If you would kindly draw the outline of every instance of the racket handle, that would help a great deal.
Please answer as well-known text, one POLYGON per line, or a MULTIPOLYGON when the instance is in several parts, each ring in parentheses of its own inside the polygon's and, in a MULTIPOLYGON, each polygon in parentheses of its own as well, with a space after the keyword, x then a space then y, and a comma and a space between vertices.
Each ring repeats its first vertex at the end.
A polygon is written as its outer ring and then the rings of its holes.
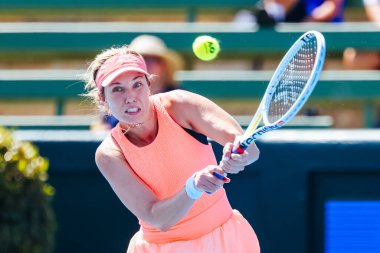
MULTIPOLYGON (((244 152, 246 148, 239 145, 240 146, 234 147, 233 146, 232 153, 239 154, 245 153, 244 152)), ((224 175, 222 175, 216 172, 213 172, 213 175, 217 178, 224 181, 228 179, 226 179, 227 174, 225 172, 224 175)), ((205 193, 211 194, 211 192, 207 192, 205 193)))
POLYGON ((213 172, 213 175, 217 178, 221 180, 225 180, 225 176, 227 175, 222 175, 216 172, 213 172))
MULTIPOLYGON (((226 181, 226 174, 224 175, 222 175, 216 172, 213 172, 213 175, 217 178, 224 181, 225 179, 226 181)), ((212 192, 208 192, 206 191, 207 194, 212 194, 212 192)))
POLYGON ((240 146, 234 147, 233 146, 232 153, 239 154, 245 153, 244 152, 246 148, 247 147, 243 147, 239 145, 240 146))

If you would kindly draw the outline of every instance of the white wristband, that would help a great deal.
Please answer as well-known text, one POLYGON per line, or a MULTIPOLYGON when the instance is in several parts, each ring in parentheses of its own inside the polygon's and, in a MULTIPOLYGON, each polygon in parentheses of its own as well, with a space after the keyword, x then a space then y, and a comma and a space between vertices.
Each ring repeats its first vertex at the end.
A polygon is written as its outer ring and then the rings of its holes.
POLYGON ((192 175, 186 182, 185 186, 185 190, 189 198, 190 196, 190 198, 195 200, 199 198, 200 198, 203 193, 203 191, 198 190, 195 186, 194 182, 194 178, 192 175))

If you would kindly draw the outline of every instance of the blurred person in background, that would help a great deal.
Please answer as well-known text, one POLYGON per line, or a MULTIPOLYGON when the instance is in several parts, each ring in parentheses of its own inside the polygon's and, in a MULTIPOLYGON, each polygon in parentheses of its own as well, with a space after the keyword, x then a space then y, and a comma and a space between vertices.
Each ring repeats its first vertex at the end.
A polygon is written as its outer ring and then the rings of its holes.
MULTIPOLYGON (((359 69, 364 70, 380 70, 380 52, 369 52, 359 51, 354 48, 347 48, 343 54, 343 68, 351 70, 359 69)), ((380 0, 364 0, 363 2, 366 14, 369 21, 373 23, 380 28, 380 0)))
POLYGON ((248 10, 241 10, 235 15, 234 22, 238 24, 251 23, 256 23, 261 26, 272 26, 279 22, 342 22, 344 19, 344 12, 345 0, 262 0, 255 5, 252 11, 248 10))
MULTIPOLYGON (((380 52, 361 51, 354 48, 347 48, 343 54, 343 68, 351 70, 380 70, 380 52)), ((380 0, 363 0, 363 4, 367 17, 369 21, 374 23, 380 30, 380 0)), ((375 124, 375 128, 380 128, 380 108, 377 108, 375 124)))
POLYGON ((363 2, 365 10, 366 13, 369 20, 380 26, 380 0, 364 0, 363 2))
MULTIPOLYGON (((151 90, 152 94, 170 91, 178 88, 179 84, 175 78, 175 73, 178 71, 183 69, 184 65, 182 57, 176 52, 168 48, 164 41, 158 37, 144 34, 136 37, 130 43, 128 47, 132 50, 137 52, 143 56, 147 66, 148 71, 154 76, 154 80, 152 82, 151 90)), ((105 114, 102 119, 96 122, 92 126, 92 130, 107 130, 113 128, 119 122, 112 114, 105 114)))
POLYGON ((151 88, 152 94, 156 94, 173 90, 177 88, 179 84, 175 79, 175 74, 178 70, 182 70, 184 66, 184 62, 180 55, 176 52, 168 48, 164 42, 164 41, 157 37, 152 35, 141 35, 132 40, 129 46, 130 49, 137 52, 143 56, 147 66, 149 72, 155 76, 154 83, 151 88))
POLYGON ((288 11, 285 18, 285 22, 344 22, 344 14, 345 0, 300 0, 294 4, 288 11))

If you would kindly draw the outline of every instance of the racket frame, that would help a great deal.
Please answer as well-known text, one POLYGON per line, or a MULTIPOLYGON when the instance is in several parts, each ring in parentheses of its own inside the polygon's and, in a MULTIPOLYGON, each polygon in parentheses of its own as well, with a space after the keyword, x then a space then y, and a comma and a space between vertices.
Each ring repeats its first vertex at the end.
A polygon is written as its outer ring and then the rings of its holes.
POLYGON ((294 117, 302 107, 312 92, 317 82, 323 67, 326 51, 325 40, 322 34, 316 31, 308 31, 301 36, 291 47, 284 56, 277 68, 269 83, 259 107, 246 130, 244 134, 240 139, 240 145, 233 150, 234 153, 242 153, 247 149, 249 145, 266 132, 280 128, 294 117), (310 77, 303 90, 289 110, 279 119, 271 124, 268 120, 267 113, 271 99, 278 84, 279 80, 287 66, 299 49, 313 37, 316 37, 317 43, 317 50, 315 64, 310 74, 310 77), (262 120, 265 124, 261 127, 257 128, 262 120))

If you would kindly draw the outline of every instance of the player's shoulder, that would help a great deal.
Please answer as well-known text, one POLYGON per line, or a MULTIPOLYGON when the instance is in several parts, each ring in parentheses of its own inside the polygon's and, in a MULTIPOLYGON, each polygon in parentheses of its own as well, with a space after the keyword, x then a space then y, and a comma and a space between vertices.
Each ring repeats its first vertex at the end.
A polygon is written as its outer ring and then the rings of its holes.
POLYGON ((124 159, 121 151, 119 147, 115 142, 112 137, 111 134, 108 134, 101 143, 96 150, 95 157, 95 161, 99 169, 104 169, 108 167, 115 162, 121 160, 119 159, 124 159))
POLYGON ((158 94, 161 102, 164 106, 166 108, 173 108, 186 106, 195 105, 202 102, 201 101, 205 98, 200 95, 189 91, 178 89, 167 92, 158 94))
POLYGON ((202 99, 201 96, 191 92, 183 90, 175 90, 160 94, 160 101, 163 106, 169 115, 181 126, 187 128, 191 128, 190 120, 193 114, 200 110, 201 106, 199 106, 202 99))

